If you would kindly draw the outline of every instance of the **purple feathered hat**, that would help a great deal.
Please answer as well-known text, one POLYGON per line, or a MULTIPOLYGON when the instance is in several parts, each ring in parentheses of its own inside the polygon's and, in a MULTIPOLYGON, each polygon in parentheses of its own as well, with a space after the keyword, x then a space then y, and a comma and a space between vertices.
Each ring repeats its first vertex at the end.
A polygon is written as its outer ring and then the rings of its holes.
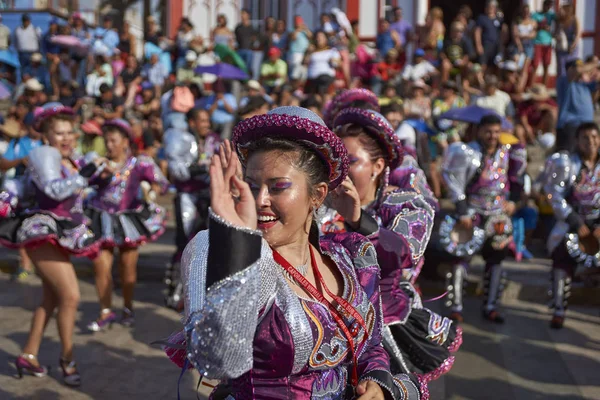
POLYGON ((329 168, 329 187, 331 191, 344 180, 347 175, 349 165, 347 151, 340 138, 335 135, 316 114, 307 109, 295 106, 285 106, 276 108, 263 115, 259 115, 242 121, 233 129, 232 141, 243 165, 247 162, 248 150, 251 143, 263 137, 282 138, 292 140, 305 145, 314 150, 329 168))
POLYGON ((123 133, 131 140, 133 136, 132 128, 130 124, 125 120, 120 118, 115 118, 117 119, 113 119, 105 121, 103 125, 103 131, 106 131, 107 128, 115 128, 119 130, 123 133))
POLYGON ((72 108, 64 106, 61 102, 49 102, 40 107, 37 107, 34 111, 34 129, 40 132, 41 125, 45 120, 51 117, 58 115, 74 116, 75 114, 72 108))
POLYGON ((334 128, 334 122, 335 118, 340 111, 353 105, 351 104, 356 101, 363 101, 369 104, 375 111, 379 112, 380 108, 377 96, 372 92, 366 89, 360 88, 357 88, 344 91, 335 96, 332 100, 326 107, 324 113, 324 120, 329 128, 334 128))
POLYGON ((382 148, 386 151, 390 168, 393 172, 402 162, 404 151, 401 141, 396 135, 393 128, 386 118, 379 113, 374 111, 356 108, 347 108, 340 111, 336 117, 334 123, 336 133, 341 126, 348 124, 356 124, 364 127, 369 134, 376 139, 382 148))

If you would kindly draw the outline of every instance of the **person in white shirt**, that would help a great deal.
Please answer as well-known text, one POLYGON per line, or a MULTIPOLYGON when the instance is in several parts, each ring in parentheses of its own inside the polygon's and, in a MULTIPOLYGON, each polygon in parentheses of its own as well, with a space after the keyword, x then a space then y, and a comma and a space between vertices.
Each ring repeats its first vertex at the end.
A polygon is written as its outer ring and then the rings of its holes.
POLYGON ((96 56, 95 65, 94 70, 87 77, 86 90, 86 94, 91 97, 99 97, 101 93, 100 92, 100 86, 104 83, 111 87, 113 86, 114 82, 114 77, 112 72, 112 68, 109 63, 108 64, 103 56, 96 56))
POLYGON ((315 46, 314 50, 307 54, 305 62, 307 65, 307 76, 306 93, 315 93, 324 94, 335 79, 336 70, 339 66, 340 59, 340 55, 337 49, 328 47, 328 39, 324 32, 320 31, 315 34, 315 46))
POLYGON ((402 74, 402 78, 405 82, 412 81, 416 81, 420 80, 427 81, 431 78, 439 73, 437 69, 428 61, 424 58, 425 54, 424 49, 417 49, 414 54, 414 64, 407 64, 404 69, 402 74))
POLYGON ((498 89, 498 78, 494 75, 487 75, 485 79, 485 90, 484 88, 485 95, 476 100, 476 105, 484 108, 491 109, 498 113, 501 116, 505 117, 507 114, 507 110, 511 104, 511 99, 509 94, 498 89))
POLYGON ((40 52, 40 47, 41 29, 32 25, 30 16, 27 14, 23 14, 22 19, 22 26, 17 27, 14 33, 14 38, 13 43, 18 53, 21 70, 25 67, 29 66, 31 60, 31 56, 35 53, 40 52))

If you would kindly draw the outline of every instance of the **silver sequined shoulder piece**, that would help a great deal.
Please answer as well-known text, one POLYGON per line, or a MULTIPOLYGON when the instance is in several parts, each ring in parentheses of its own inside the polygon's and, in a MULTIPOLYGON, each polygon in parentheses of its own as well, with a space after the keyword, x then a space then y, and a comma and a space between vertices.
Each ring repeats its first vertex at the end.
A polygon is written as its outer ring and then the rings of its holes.
POLYGON ((326 126, 324 121, 316 114, 308 109, 296 106, 281 106, 283 107, 278 107, 268 112, 268 114, 287 115, 291 116, 295 116, 307 119, 311 121, 319 124, 323 126, 326 126))
POLYGON ((43 189, 43 185, 47 182, 58 179, 62 177, 61 173, 62 169, 61 163, 62 157, 58 149, 50 146, 42 146, 32 150, 29 155, 29 164, 28 168, 31 173, 31 178, 39 187, 43 189))
POLYGON ((45 145, 36 148, 31 151, 29 155, 30 164, 31 168, 38 170, 44 170, 48 166, 52 165, 53 166, 60 165, 62 157, 58 149, 50 146, 45 145))
POLYGON ((453 201, 460 201, 466 199, 465 191, 466 185, 475 175, 476 171, 481 165, 481 154, 476 143, 472 143, 466 144, 461 142, 457 142, 450 145, 444 155, 442 166, 442 175, 448 188, 453 201))

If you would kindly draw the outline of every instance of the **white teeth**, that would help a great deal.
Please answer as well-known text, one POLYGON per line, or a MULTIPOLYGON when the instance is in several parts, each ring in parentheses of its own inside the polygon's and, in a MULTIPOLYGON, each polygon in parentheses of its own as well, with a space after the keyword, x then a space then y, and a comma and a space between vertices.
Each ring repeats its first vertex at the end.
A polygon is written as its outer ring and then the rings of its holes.
POLYGON ((258 221, 261 222, 269 222, 277 220, 277 218, 273 216, 258 216, 258 221))

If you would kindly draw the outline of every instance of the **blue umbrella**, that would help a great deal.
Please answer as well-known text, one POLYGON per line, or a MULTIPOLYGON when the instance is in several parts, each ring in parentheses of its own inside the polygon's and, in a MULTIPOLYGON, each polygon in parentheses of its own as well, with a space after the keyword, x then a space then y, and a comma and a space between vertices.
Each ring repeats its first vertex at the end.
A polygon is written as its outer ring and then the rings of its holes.
POLYGON ((425 121, 418 119, 407 119, 403 121, 412 127, 416 130, 420 132, 423 132, 429 135, 435 135, 436 133, 425 121))
POLYGON ((439 120, 445 119, 454 121, 478 124, 482 117, 489 115, 495 115, 502 119, 502 129, 507 130, 512 130, 513 126, 510 122, 493 110, 474 105, 463 107, 464 108, 454 108, 440 115, 439 120))
POLYGON ((248 75, 240 69, 234 66, 227 63, 218 63, 208 66, 199 66, 195 68, 194 72, 198 74, 206 73, 213 74, 220 78, 225 79, 240 80, 244 80, 248 79, 248 75))
POLYGON ((19 68, 20 64, 17 53, 9 50, 0 50, 0 63, 3 63, 15 68, 19 68))

